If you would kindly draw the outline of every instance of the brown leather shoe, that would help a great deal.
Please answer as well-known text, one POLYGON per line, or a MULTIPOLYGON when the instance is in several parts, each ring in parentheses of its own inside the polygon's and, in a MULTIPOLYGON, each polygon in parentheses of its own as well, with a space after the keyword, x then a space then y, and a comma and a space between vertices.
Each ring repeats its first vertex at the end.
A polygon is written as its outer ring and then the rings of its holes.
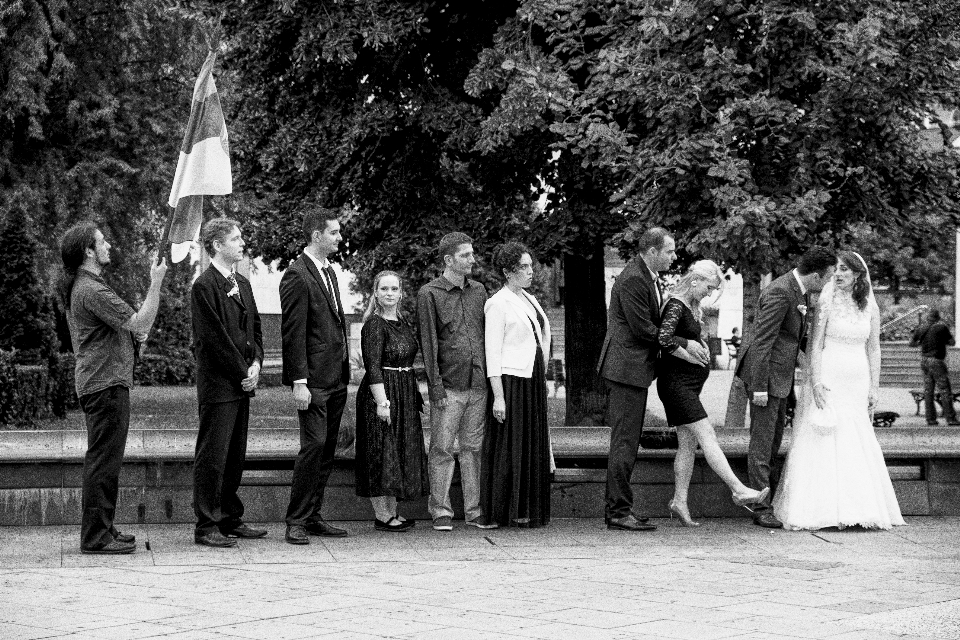
POLYGON ((327 537, 346 537, 349 533, 344 529, 335 527, 327 523, 321 519, 316 520, 316 521, 309 523, 304 527, 307 533, 311 535, 327 537))
POLYGON ((768 528, 774 529, 783 527, 782 522, 777 519, 771 510, 764 510, 764 511, 756 513, 753 518, 753 523, 758 526, 768 528))
POLYGON ((643 523, 631 514, 621 518, 611 518, 607 520, 607 530, 640 531, 651 531, 656 530, 656 526, 648 523, 643 523))
POLYGON ((310 543, 305 527, 298 525, 288 525, 286 530, 285 537, 286 542, 296 545, 306 545, 310 543))
POLYGON ((195 543, 204 546, 219 548, 225 548, 234 547, 238 544, 235 540, 225 537, 218 531, 212 531, 204 534, 195 533, 195 543))

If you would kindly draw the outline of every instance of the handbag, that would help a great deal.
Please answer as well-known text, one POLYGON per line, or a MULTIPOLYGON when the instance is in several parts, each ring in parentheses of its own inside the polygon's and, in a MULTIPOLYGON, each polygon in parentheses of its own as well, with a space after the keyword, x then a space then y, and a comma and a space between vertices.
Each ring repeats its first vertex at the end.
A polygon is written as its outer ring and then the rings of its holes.
POLYGON ((826 403, 822 409, 816 406, 816 403, 812 406, 808 421, 814 433, 823 436, 828 436, 833 434, 837 427, 838 420, 834 411, 829 403, 826 403))
POLYGON ((655 427, 643 427, 640 437, 640 446, 645 449, 678 449, 678 443, 677 428, 667 425, 655 427))

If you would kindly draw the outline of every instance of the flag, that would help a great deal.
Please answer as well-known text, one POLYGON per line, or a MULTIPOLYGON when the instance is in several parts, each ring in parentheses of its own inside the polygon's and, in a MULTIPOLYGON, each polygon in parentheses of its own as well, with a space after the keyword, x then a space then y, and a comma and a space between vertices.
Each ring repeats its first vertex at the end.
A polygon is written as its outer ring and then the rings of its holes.
POLYGON ((180 262, 189 252, 190 244, 197 240, 202 220, 203 195, 224 195, 232 193, 232 181, 227 131, 219 97, 212 73, 216 58, 216 51, 211 51, 203 65, 195 85, 190 116, 179 155, 177 167, 168 203, 174 209, 168 221, 168 240, 172 243, 171 260, 175 263, 180 262))

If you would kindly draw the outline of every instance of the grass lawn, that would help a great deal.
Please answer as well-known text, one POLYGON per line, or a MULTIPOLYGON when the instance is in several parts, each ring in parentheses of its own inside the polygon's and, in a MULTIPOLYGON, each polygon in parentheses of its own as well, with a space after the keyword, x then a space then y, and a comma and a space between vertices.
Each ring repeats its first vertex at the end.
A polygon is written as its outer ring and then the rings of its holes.
MULTIPOLYGON (((195 429, 198 423, 198 408, 195 387, 136 387, 131 394, 131 429, 195 429)), ((251 400, 251 428, 275 428, 279 427, 296 428, 298 424, 290 390, 284 387, 270 387, 257 390, 257 396, 251 400)), ((64 420, 54 419, 39 421, 31 429, 84 429, 83 412, 73 410, 64 420)), ((548 425, 563 426, 565 413, 565 398, 548 398, 548 425)), ((345 424, 355 424, 357 387, 351 384, 343 418, 345 424)))

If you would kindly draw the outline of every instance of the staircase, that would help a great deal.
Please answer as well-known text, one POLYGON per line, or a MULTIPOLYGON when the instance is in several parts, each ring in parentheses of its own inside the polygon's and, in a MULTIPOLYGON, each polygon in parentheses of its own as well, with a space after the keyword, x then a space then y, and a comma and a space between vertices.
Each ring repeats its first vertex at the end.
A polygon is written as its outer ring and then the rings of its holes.
POLYGON ((919 349, 909 347, 907 342, 881 342, 881 360, 880 387, 895 387, 913 389, 922 389, 923 385, 920 364, 920 356, 919 349))

